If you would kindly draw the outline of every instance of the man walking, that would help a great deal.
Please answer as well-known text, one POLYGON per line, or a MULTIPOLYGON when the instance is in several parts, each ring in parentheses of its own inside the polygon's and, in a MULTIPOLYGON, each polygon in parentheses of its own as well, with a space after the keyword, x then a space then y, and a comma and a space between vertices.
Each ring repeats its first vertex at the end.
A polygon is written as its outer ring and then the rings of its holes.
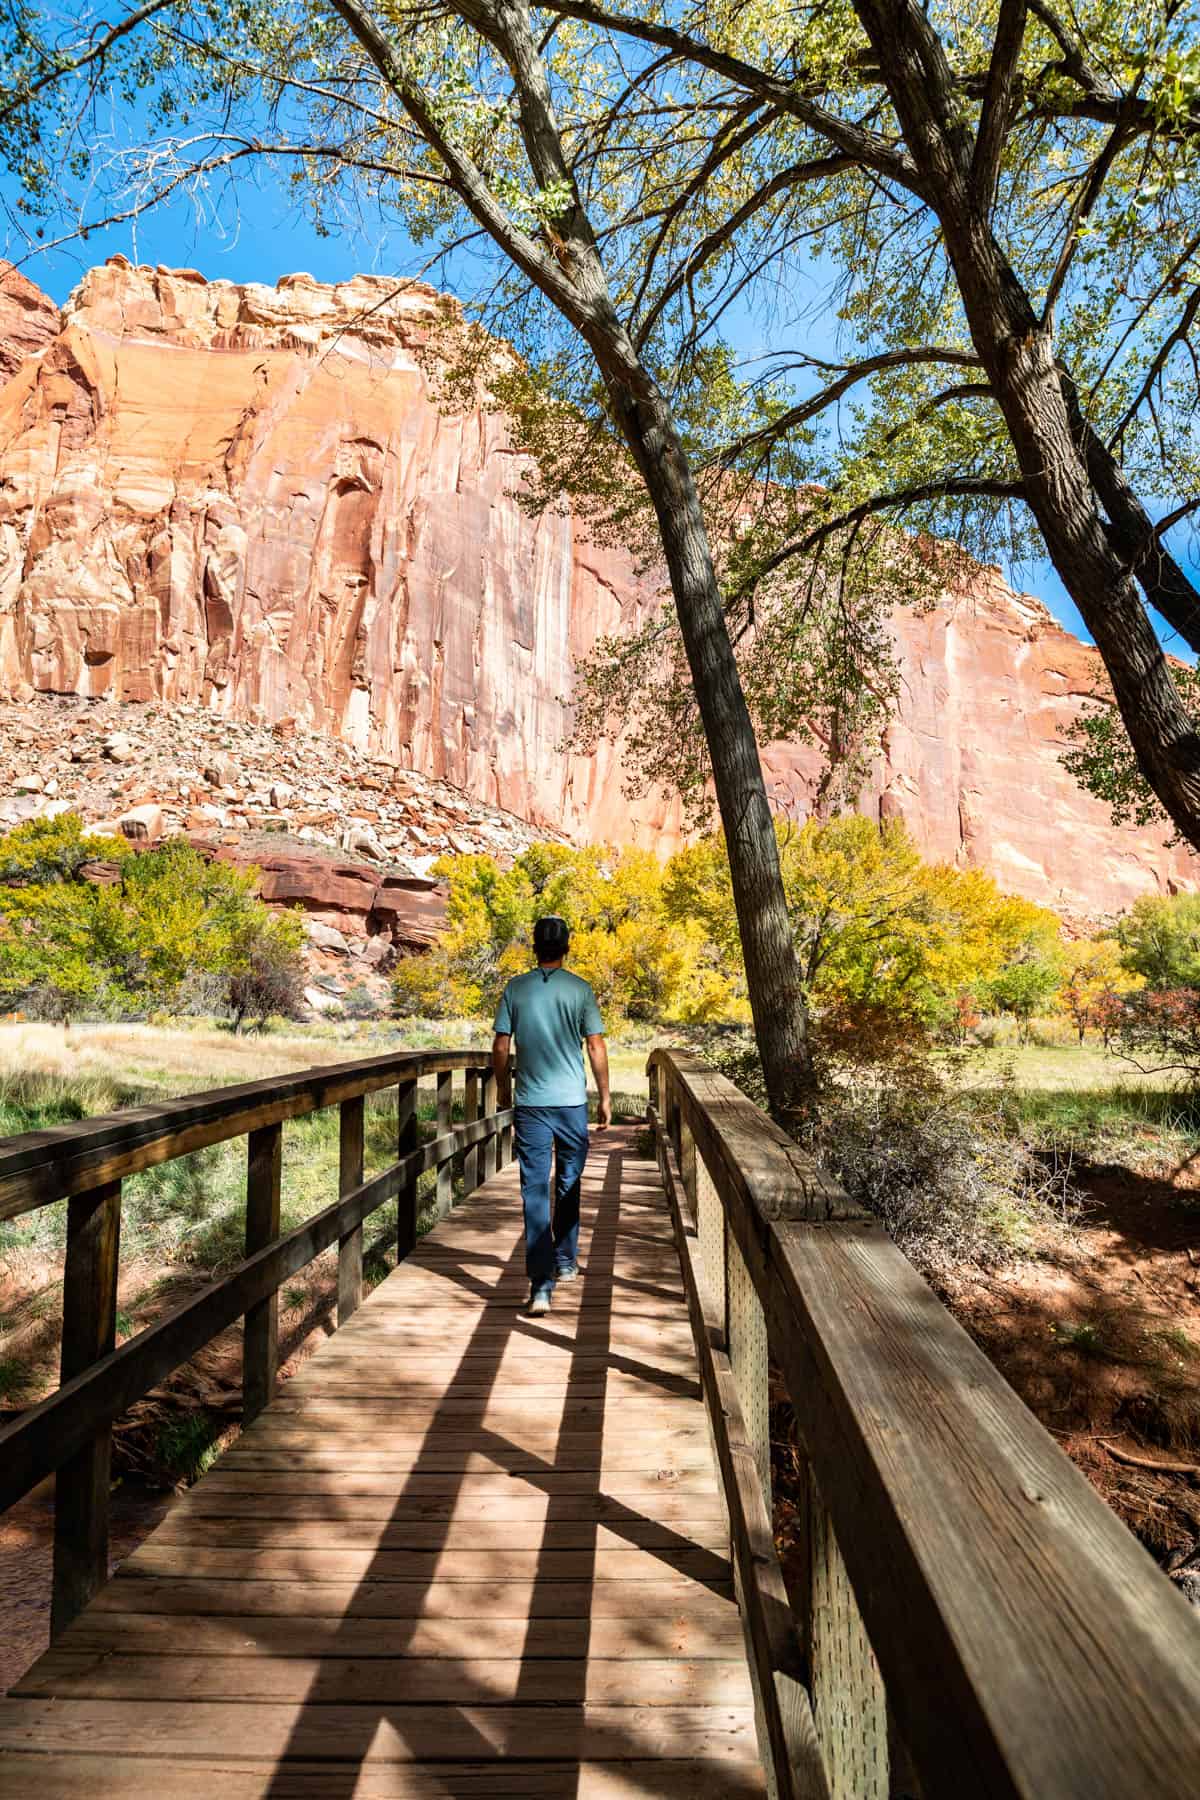
POLYGON ((597 1130, 605 1130, 612 1118, 607 1051, 600 1014, 590 985, 563 967, 569 944, 569 928, 561 916, 548 915, 536 920, 533 943, 538 967, 509 981, 496 1012, 493 1060, 501 1106, 510 1105, 512 1042, 517 1044, 515 1135, 525 1222, 527 1272, 530 1283, 529 1315, 548 1314, 555 1283, 577 1278, 581 1179, 589 1148, 586 1081, 580 1045, 585 1044, 599 1094, 597 1130), (551 1195, 551 1158, 554 1162, 553 1203, 551 1195))

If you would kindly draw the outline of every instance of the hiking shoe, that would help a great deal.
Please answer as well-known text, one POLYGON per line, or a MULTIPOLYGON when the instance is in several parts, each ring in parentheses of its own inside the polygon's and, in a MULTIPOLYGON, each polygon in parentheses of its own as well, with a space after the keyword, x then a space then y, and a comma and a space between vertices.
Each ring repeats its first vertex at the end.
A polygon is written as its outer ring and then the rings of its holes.
POLYGON ((574 1264, 569 1267, 557 1269, 556 1280, 563 1283, 575 1281, 580 1277, 581 1271, 578 1265, 574 1264))
POLYGON ((526 1316, 533 1317, 542 1317, 550 1313, 551 1307, 551 1296, 548 1291, 542 1290, 533 1293, 525 1309, 526 1316))

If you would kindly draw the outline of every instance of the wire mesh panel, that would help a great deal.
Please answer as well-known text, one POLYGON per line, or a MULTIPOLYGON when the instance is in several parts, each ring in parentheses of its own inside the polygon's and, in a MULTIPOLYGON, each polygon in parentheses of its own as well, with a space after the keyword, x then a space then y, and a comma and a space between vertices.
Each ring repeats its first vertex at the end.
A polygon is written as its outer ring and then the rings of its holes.
POLYGON ((748 1435, 769 1513, 772 1501, 769 1401, 769 1362, 767 1328, 763 1310, 733 1232, 726 1232, 726 1273, 728 1350, 748 1435))
MULTIPOLYGON (((724 1209, 720 1196, 703 1160, 693 1147, 695 1176, 694 1195, 696 1225, 700 1256, 700 1278, 715 1316, 727 1327, 726 1270, 726 1223, 724 1209)), ((685 1125, 685 1135, 689 1140, 691 1135, 685 1125)))
POLYGON ((809 1637, 813 1713, 832 1800, 889 1800, 888 1712, 884 1686, 827 1511, 809 1471, 810 1614, 809 1637))

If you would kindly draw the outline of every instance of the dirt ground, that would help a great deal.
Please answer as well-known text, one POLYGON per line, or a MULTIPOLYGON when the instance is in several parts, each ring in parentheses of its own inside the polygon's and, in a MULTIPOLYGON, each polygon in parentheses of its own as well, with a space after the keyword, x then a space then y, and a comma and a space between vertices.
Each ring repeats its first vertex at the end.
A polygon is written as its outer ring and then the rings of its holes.
POLYGON ((1181 1576, 1200 1548, 1200 1170, 1194 1161, 1166 1175, 1142 1175, 1120 1166, 1077 1166, 1074 1177, 1085 1201, 1082 1219, 1056 1252, 996 1274, 967 1279, 949 1299, 956 1314, 1028 1404, 1119 1515, 1164 1565, 1181 1576))

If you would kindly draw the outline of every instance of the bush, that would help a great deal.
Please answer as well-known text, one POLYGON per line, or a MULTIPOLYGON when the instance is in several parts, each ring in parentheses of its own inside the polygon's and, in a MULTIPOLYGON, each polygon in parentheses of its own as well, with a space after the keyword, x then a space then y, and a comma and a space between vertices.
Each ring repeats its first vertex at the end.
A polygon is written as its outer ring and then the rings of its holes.
POLYGON ((255 1019, 263 1027, 272 1015, 295 1020, 304 1014, 303 980, 297 946, 288 943, 284 935, 264 928, 242 950, 239 961, 227 977, 227 1004, 233 1018, 235 1032, 247 1018, 255 1019))
MULTIPOLYGON (((960 1090, 952 1081, 963 1055, 937 1053, 929 1036, 881 1008, 875 1019, 845 1015, 818 1020, 813 1034, 821 1087, 813 1114, 793 1134, 843 1186, 853 1201, 880 1219, 897 1244, 925 1275, 942 1281, 962 1265, 996 1266, 1029 1247, 1038 1229, 1061 1219, 1071 1208, 1067 1174, 1034 1153, 1001 1105, 960 1090)), ((767 1103, 761 1065, 750 1033, 711 1034, 700 1045, 701 1053, 759 1105, 767 1103)))
POLYGON ((180 837, 139 854, 87 836, 76 814, 17 827, 0 848, 0 1005, 66 1021, 79 1014, 125 1015, 196 1006, 198 997, 216 992, 237 1021, 272 1011, 297 1012, 302 926, 295 914, 272 914, 256 896, 257 872, 206 859, 180 837), (83 866, 98 851, 117 864, 116 880, 98 883, 83 878, 83 866))
POLYGON ((1200 993, 1188 986, 1164 990, 1148 990, 1126 997, 1122 1004, 1116 1031, 1117 1053, 1146 1073, 1173 1073, 1182 1075, 1193 1085, 1200 1077, 1200 993))
POLYGON ((878 1217, 915 1266, 931 1278, 944 1278, 963 1264, 995 1267, 1030 1247, 1038 1229, 1068 1211, 1069 1193, 1065 1173, 1047 1167, 1010 1128, 1002 1109, 946 1088, 938 1094, 864 1082, 827 1095, 813 1146, 822 1164, 841 1181, 852 1199, 878 1217))
POLYGON ((362 982, 355 982, 347 989, 342 1002, 343 1012, 346 1017, 355 1020, 365 1020, 379 1017, 382 1010, 373 992, 362 982))

